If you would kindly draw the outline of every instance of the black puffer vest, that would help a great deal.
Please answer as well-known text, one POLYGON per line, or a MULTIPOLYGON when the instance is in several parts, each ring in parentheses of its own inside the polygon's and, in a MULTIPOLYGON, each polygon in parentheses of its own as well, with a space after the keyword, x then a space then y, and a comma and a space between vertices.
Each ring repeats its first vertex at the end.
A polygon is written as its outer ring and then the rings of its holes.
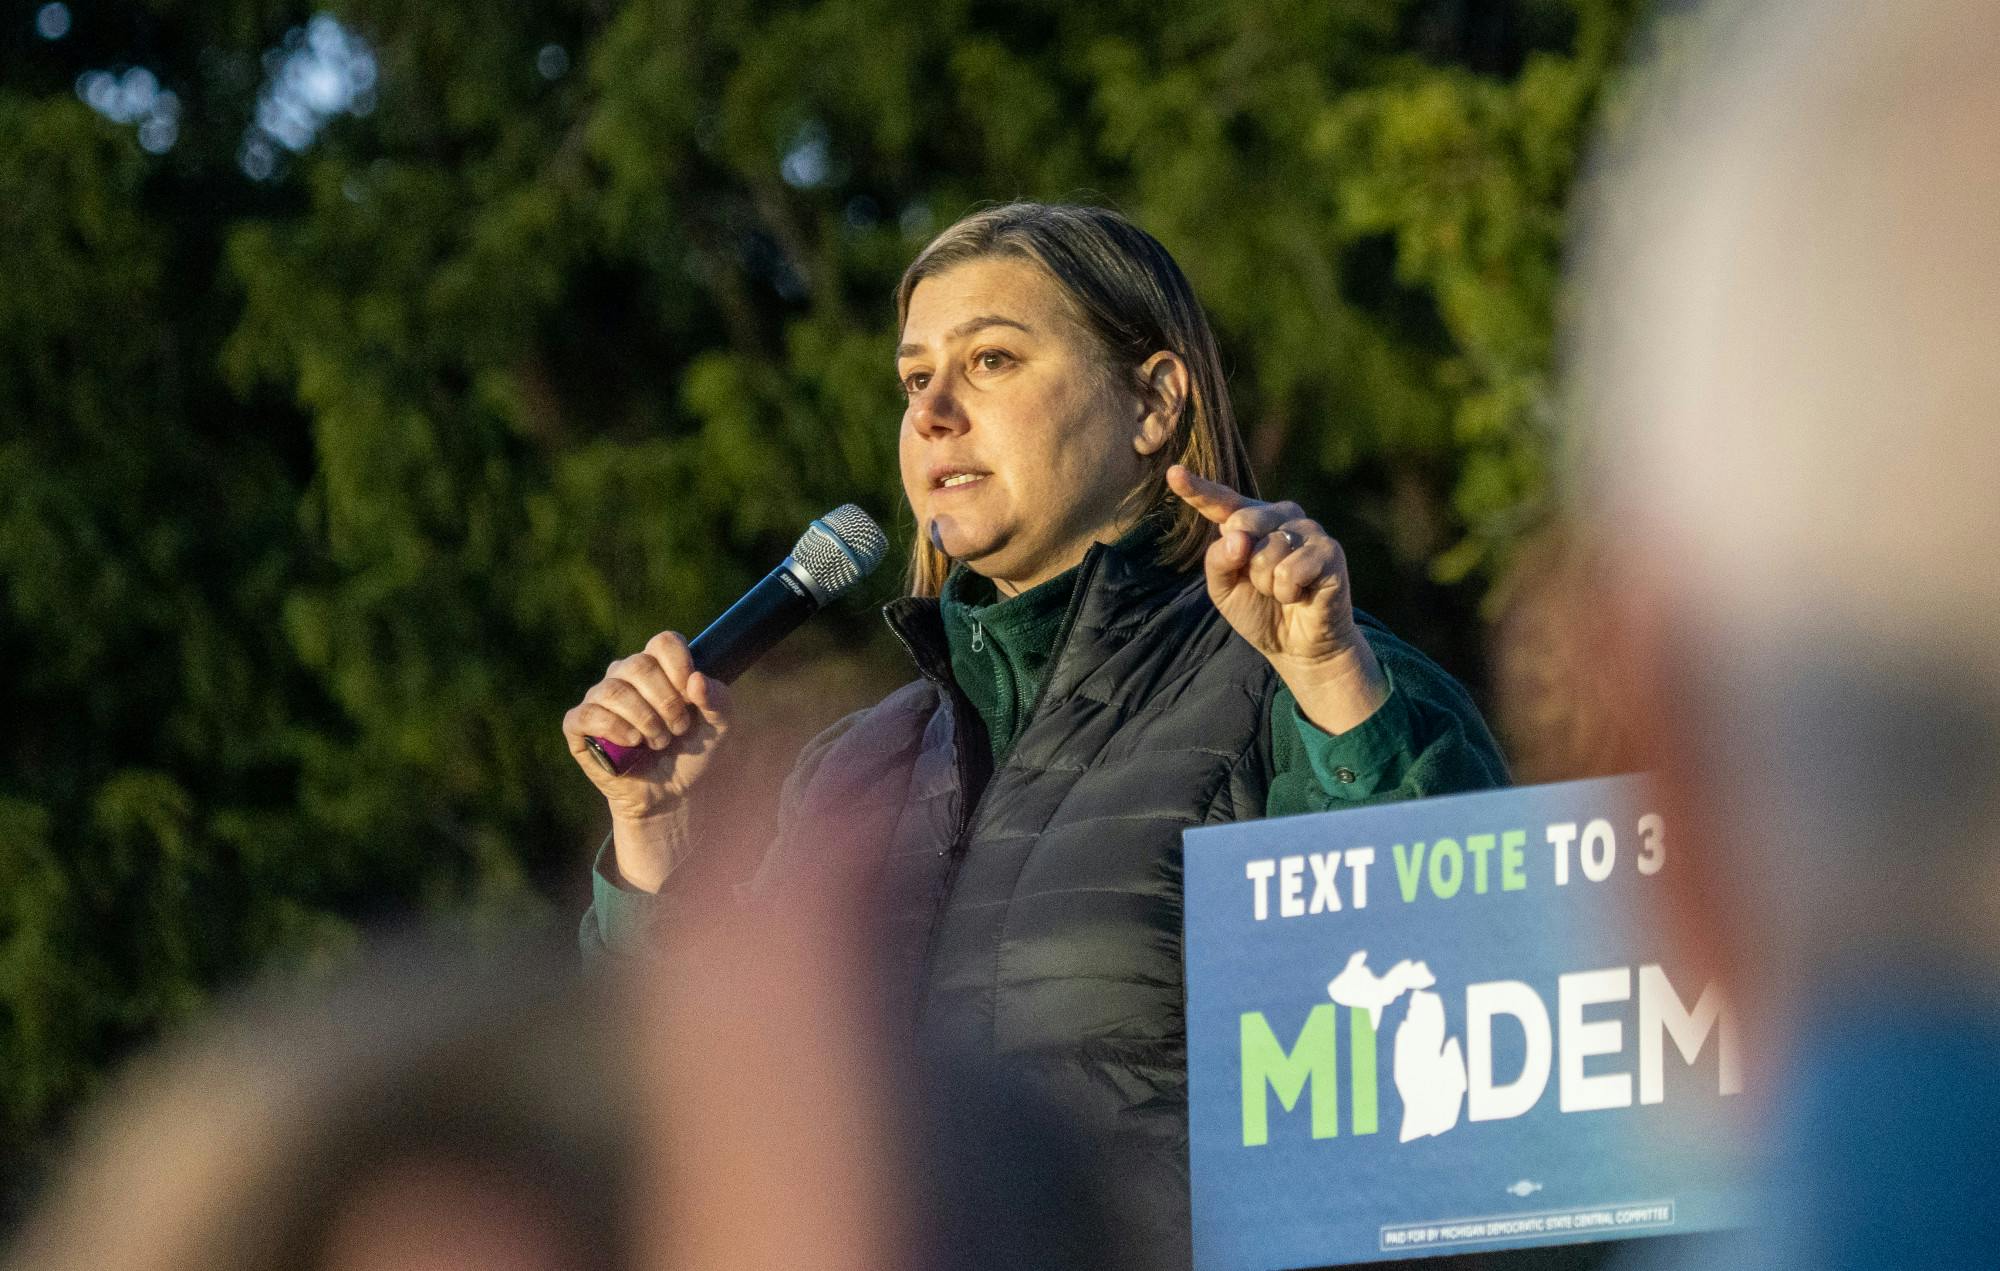
POLYGON ((908 976, 908 1010, 922 1039, 1023 1072, 1112 1151, 1117 1169, 1143 1197, 1158 1266, 1189 1261, 1181 833, 1190 826, 1262 816, 1272 769, 1267 722, 1277 680, 1269 664, 1229 628, 1208 599, 1203 581, 1099 544, 1085 558, 1046 684, 1005 763, 993 772, 982 725, 952 678, 937 601, 899 599, 884 613, 925 677, 832 729, 807 751, 787 788, 784 833, 760 875, 759 886, 863 862, 879 874, 890 963, 908 976))

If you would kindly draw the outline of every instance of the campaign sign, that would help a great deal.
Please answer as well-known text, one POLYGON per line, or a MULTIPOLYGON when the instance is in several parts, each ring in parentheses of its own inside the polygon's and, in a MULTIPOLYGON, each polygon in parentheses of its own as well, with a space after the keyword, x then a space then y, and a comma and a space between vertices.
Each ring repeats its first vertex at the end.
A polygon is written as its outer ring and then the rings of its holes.
POLYGON ((1743 1100, 1739 1027, 1716 985, 1695 982, 1648 915, 1675 864, 1669 831, 1638 778, 1615 778, 1490 792, 1197 829, 1184 836, 1195 1263, 1199 1271, 1266 1271, 1713 1229, 1741 1222, 1736 1154, 1725 1146, 1743 1100))

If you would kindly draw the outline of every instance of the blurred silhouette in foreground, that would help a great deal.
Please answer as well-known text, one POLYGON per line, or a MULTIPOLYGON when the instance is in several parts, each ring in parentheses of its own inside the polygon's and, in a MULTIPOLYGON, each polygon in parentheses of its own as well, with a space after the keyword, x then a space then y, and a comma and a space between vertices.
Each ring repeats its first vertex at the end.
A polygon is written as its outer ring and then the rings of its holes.
POLYGON ((901 1268, 991 1271, 1030 1267, 1134 1268, 1123 1239, 1135 1219, 1109 1168, 1064 1117, 987 1061, 912 1052, 886 1024, 891 1015, 865 905, 866 877, 834 874, 781 900, 733 906, 691 892, 669 922, 611 964, 632 983, 644 1020, 645 1143, 660 1156, 647 1203, 649 1266, 705 1271, 808 1266, 820 1271, 896 1271, 901 1268))
POLYGON ((833 1271, 994 1271, 1022 1266, 1124 1266, 1104 1172, 1060 1119, 987 1069, 893 1053, 860 974, 867 959, 840 887, 792 906, 690 921, 651 957, 634 957, 608 974, 585 976, 568 949, 500 948, 434 938, 387 943, 328 984, 271 983, 142 1060, 97 1107, 64 1171, 14 1251, 6 1271, 475 1271, 604 1271, 626 1267, 716 1270, 801 1266, 833 1271))
POLYGON ((1588 656, 1614 673, 1578 676, 1607 695, 1608 736, 1633 739, 1635 763, 1658 771, 1674 840, 1672 925, 1688 955, 1707 957, 1729 980, 1747 1030, 1769 1167, 1759 1226, 1727 1265, 1815 1267, 2000 1266, 2000 816, 2000 190, 2000 28, 1990 3, 1844 1, 1766 5, 1728 27, 1672 101, 1651 103, 1630 153, 1610 153, 1575 325, 1581 526, 1599 565, 1596 584, 1569 590, 1569 616, 1603 634, 1588 656))
POLYGON ((135 1064, 95 1107, 52 1195, 31 1220, 8 1268, 37 1271, 324 1268, 328 1271, 483 1268, 493 1271, 587 1271, 629 1265, 633 1141, 624 1123, 636 1083, 620 1069, 621 1040, 605 1004, 611 985, 580 986, 553 956, 409 941, 386 948, 326 986, 273 983, 135 1064))

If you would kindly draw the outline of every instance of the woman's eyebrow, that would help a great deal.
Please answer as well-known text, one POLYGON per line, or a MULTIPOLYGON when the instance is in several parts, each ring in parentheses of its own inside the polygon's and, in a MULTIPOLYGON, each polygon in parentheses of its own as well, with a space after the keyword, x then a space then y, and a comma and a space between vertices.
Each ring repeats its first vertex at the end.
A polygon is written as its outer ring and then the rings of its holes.
MULTIPOLYGON (((998 315, 989 314, 975 317, 961 323, 946 333, 945 338, 947 342, 958 340, 981 329, 992 326, 1004 326, 1014 328, 1028 334, 1033 334, 1033 328, 1017 320, 998 315)), ((898 348, 896 354, 898 359, 915 355, 923 351, 924 345, 903 342, 898 348)))

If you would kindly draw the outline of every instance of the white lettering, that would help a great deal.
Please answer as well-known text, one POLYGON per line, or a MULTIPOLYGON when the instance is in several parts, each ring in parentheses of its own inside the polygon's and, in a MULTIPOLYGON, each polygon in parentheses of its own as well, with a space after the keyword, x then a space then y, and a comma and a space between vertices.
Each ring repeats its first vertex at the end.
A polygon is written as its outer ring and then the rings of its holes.
POLYGON ((1245 866, 1246 878, 1255 884, 1254 893, 1254 921, 1266 921, 1269 915, 1268 896, 1268 885, 1276 870, 1276 861, 1269 859, 1247 861, 1245 866))
POLYGON ((1555 882, 1559 886, 1566 885, 1569 880, 1570 849, 1576 837, 1577 827, 1573 822, 1548 825, 1546 833, 1548 841, 1554 849, 1555 882))
POLYGON ((1358 909, 1367 907, 1367 892, 1368 869, 1375 861, 1375 849, 1371 846, 1348 849, 1344 854, 1344 859, 1350 871, 1350 891, 1353 907, 1358 909))
POLYGON ((1280 915, 1286 918, 1301 916, 1305 913, 1305 905, 1302 894, 1303 887, 1304 857, 1299 855, 1285 856, 1279 860, 1280 882, 1280 915))
POLYGON ((1560 1066, 1559 1105, 1563 1113, 1631 1106, 1631 1073, 1584 1074, 1584 1059, 1593 1056, 1619 1053, 1622 1049, 1622 1021, 1615 1019, 1584 1022, 1584 1007, 1629 1000, 1632 974, 1628 966, 1595 971, 1571 973, 1559 976, 1558 998, 1560 1066))
POLYGON ((1592 882, 1602 882, 1611 872, 1617 854, 1613 828, 1608 821, 1600 818, 1592 820, 1584 827, 1581 854, 1581 864, 1584 875, 1592 882))
POLYGON ((1664 1099, 1663 1038, 1670 1035, 1684 1062, 1694 1063, 1711 1031, 1717 1034, 1718 1090, 1724 1095, 1742 1092, 1742 1078, 1735 1023, 1716 984, 1705 986, 1692 1012, 1684 1006, 1661 967, 1650 963, 1639 967, 1639 1039, 1640 1103, 1657 1104, 1664 1099))
POLYGON ((1518 1117, 1533 1107, 1545 1091, 1551 1067, 1552 1044, 1550 1020, 1544 1002, 1532 988, 1520 981, 1498 981, 1468 985, 1466 996, 1467 1022, 1468 1118, 1471 1122, 1518 1117), (1522 1026, 1526 1041, 1522 1070, 1512 1082, 1496 1086, 1493 1079, 1492 1022, 1495 1015, 1512 1015, 1522 1026))
POLYGON ((1308 857, 1314 879, 1314 886, 1310 909, 1310 913, 1337 912, 1342 908, 1335 884, 1341 855, 1337 852, 1312 853, 1308 857))
POLYGON ((1665 856, 1664 825, 1662 817, 1658 814, 1648 813, 1639 818, 1638 828, 1642 843, 1637 863, 1640 874, 1649 876, 1657 874, 1663 865, 1665 856))

